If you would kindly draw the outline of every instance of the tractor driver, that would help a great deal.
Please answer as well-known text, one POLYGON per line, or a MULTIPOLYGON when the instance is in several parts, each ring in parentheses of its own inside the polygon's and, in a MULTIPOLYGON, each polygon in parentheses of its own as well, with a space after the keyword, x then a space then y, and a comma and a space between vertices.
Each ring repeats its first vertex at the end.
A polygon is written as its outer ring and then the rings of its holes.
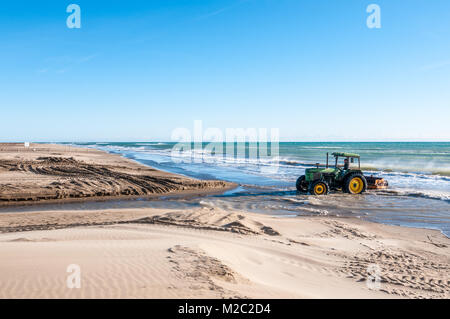
POLYGON ((346 170, 350 169, 349 168, 349 162, 348 158, 345 158, 344 161, 344 165, 343 169, 346 170))

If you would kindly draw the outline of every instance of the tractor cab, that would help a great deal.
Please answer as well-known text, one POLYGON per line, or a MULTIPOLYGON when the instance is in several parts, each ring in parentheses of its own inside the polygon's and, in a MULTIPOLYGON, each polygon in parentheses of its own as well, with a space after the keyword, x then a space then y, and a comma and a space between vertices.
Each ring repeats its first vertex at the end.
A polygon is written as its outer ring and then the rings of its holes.
MULTIPOLYGON (((335 168, 340 171, 340 175, 345 175, 348 171, 353 170, 361 171, 360 157, 358 154, 352 153, 341 153, 335 152, 331 154, 331 155, 335 157, 335 168)), ((328 164, 328 152, 327 154, 327 166, 328 164)))
POLYGON ((365 192, 367 188, 386 188, 388 184, 383 179, 372 176, 366 179, 361 170, 360 155, 353 153, 339 152, 335 152, 331 154, 335 158, 334 165, 330 167, 329 156, 327 152, 326 164, 322 165, 318 163, 312 168, 305 169, 305 175, 301 176, 297 179, 296 187, 298 191, 308 192, 314 195, 323 195, 328 193, 330 189, 339 190, 352 194, 359 194, 365 192))
MULTIPOLYGON (((344 163, 346 159, 347 160, 349 164, 349 166, 356 167, 360 170, 360 155, 353 153, 335 152, 331 154, 331 155, 335 157, 335 167, 344 167, 344 163)), ((328 162, 328 154, 327 152, 327 164, 328 162)))

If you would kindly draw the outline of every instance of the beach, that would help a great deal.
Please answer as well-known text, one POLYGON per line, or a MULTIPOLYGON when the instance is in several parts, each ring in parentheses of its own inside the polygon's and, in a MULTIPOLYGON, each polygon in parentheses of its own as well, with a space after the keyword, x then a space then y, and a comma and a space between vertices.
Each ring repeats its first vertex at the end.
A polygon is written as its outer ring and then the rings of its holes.
MULTIPOLYGON (((64 145, 32 144, 28 149, 18 144, 1 144, 0 149, 0 288, 0 298, 448 298, 450 293, 450 239, 438 230, 387 225, 347 215, 342 211, 341 216, 321 214, 323 207, 309 215, 290 215, 256 212, 245 196, 235 196, 236 183, 205 178, 199 179, 158 170, 121 156, 94 149, 64 145), (68 288, 69 265, 79 265, 81 277, 79 288, 68 288), (231 197, 219 195, 231 191, 231 197)), ((349 203, 355 203, 354 199, 339 196, 349 203)), ((264 201, 263 196, 251 199, 264 201)), ((330 200, 338 200, 336 193, 330 200)))
POLYGON ((154 196, 160 194, 201 193, 230 188, 235 184, 219 181, 207 181, 188 178, 154 169, 129 160, 124 159, 118 155, 109 155, 103 152, 92 149, 50 144, 33 144, 24 148, 24 144, 0 143, 0 205, 10 205, 15 203, 38 202, 66 202, 75 200, 123 198, 154 196))

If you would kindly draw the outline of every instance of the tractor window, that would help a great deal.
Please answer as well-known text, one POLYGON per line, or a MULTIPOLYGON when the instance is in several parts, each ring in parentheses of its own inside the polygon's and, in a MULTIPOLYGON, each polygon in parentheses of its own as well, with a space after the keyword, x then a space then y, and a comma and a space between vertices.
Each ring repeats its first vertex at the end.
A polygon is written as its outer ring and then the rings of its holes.
POLYGON ((360 169, 360 158, 358 157, 344 157, 338 156, 340 157, 335 157, 335 167, 337 168, 344 169, 345 167, 345 162, 347 159, 348 163, 348 168, 351 169, 360 169))
POLYGON ((339 157, 336 162, 337 167, 342 168, 346 167, 345 166, 345 161, 347 158, 348 162, 348 166, 349 168, 355 166, 355 159, 353 158, 339 157))

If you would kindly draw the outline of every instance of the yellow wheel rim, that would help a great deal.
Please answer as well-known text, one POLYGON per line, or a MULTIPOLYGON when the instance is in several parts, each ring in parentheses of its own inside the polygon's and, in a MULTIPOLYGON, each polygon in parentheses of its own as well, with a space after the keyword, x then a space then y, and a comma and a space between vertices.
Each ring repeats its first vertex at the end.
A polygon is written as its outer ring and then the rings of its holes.
POLYGON ((316 195, 320 195, 324 194, 326 189, 325 185, 324 185, 321 183, 320 183, 314 186, 314 192, 316 195))
POLYGON ((361 178, 359 177, 356 177, 352 178, 349 184, 349 188, 350 192, 354 194, 358 194, 362 192, 364 185, 364 184, 361 178))

